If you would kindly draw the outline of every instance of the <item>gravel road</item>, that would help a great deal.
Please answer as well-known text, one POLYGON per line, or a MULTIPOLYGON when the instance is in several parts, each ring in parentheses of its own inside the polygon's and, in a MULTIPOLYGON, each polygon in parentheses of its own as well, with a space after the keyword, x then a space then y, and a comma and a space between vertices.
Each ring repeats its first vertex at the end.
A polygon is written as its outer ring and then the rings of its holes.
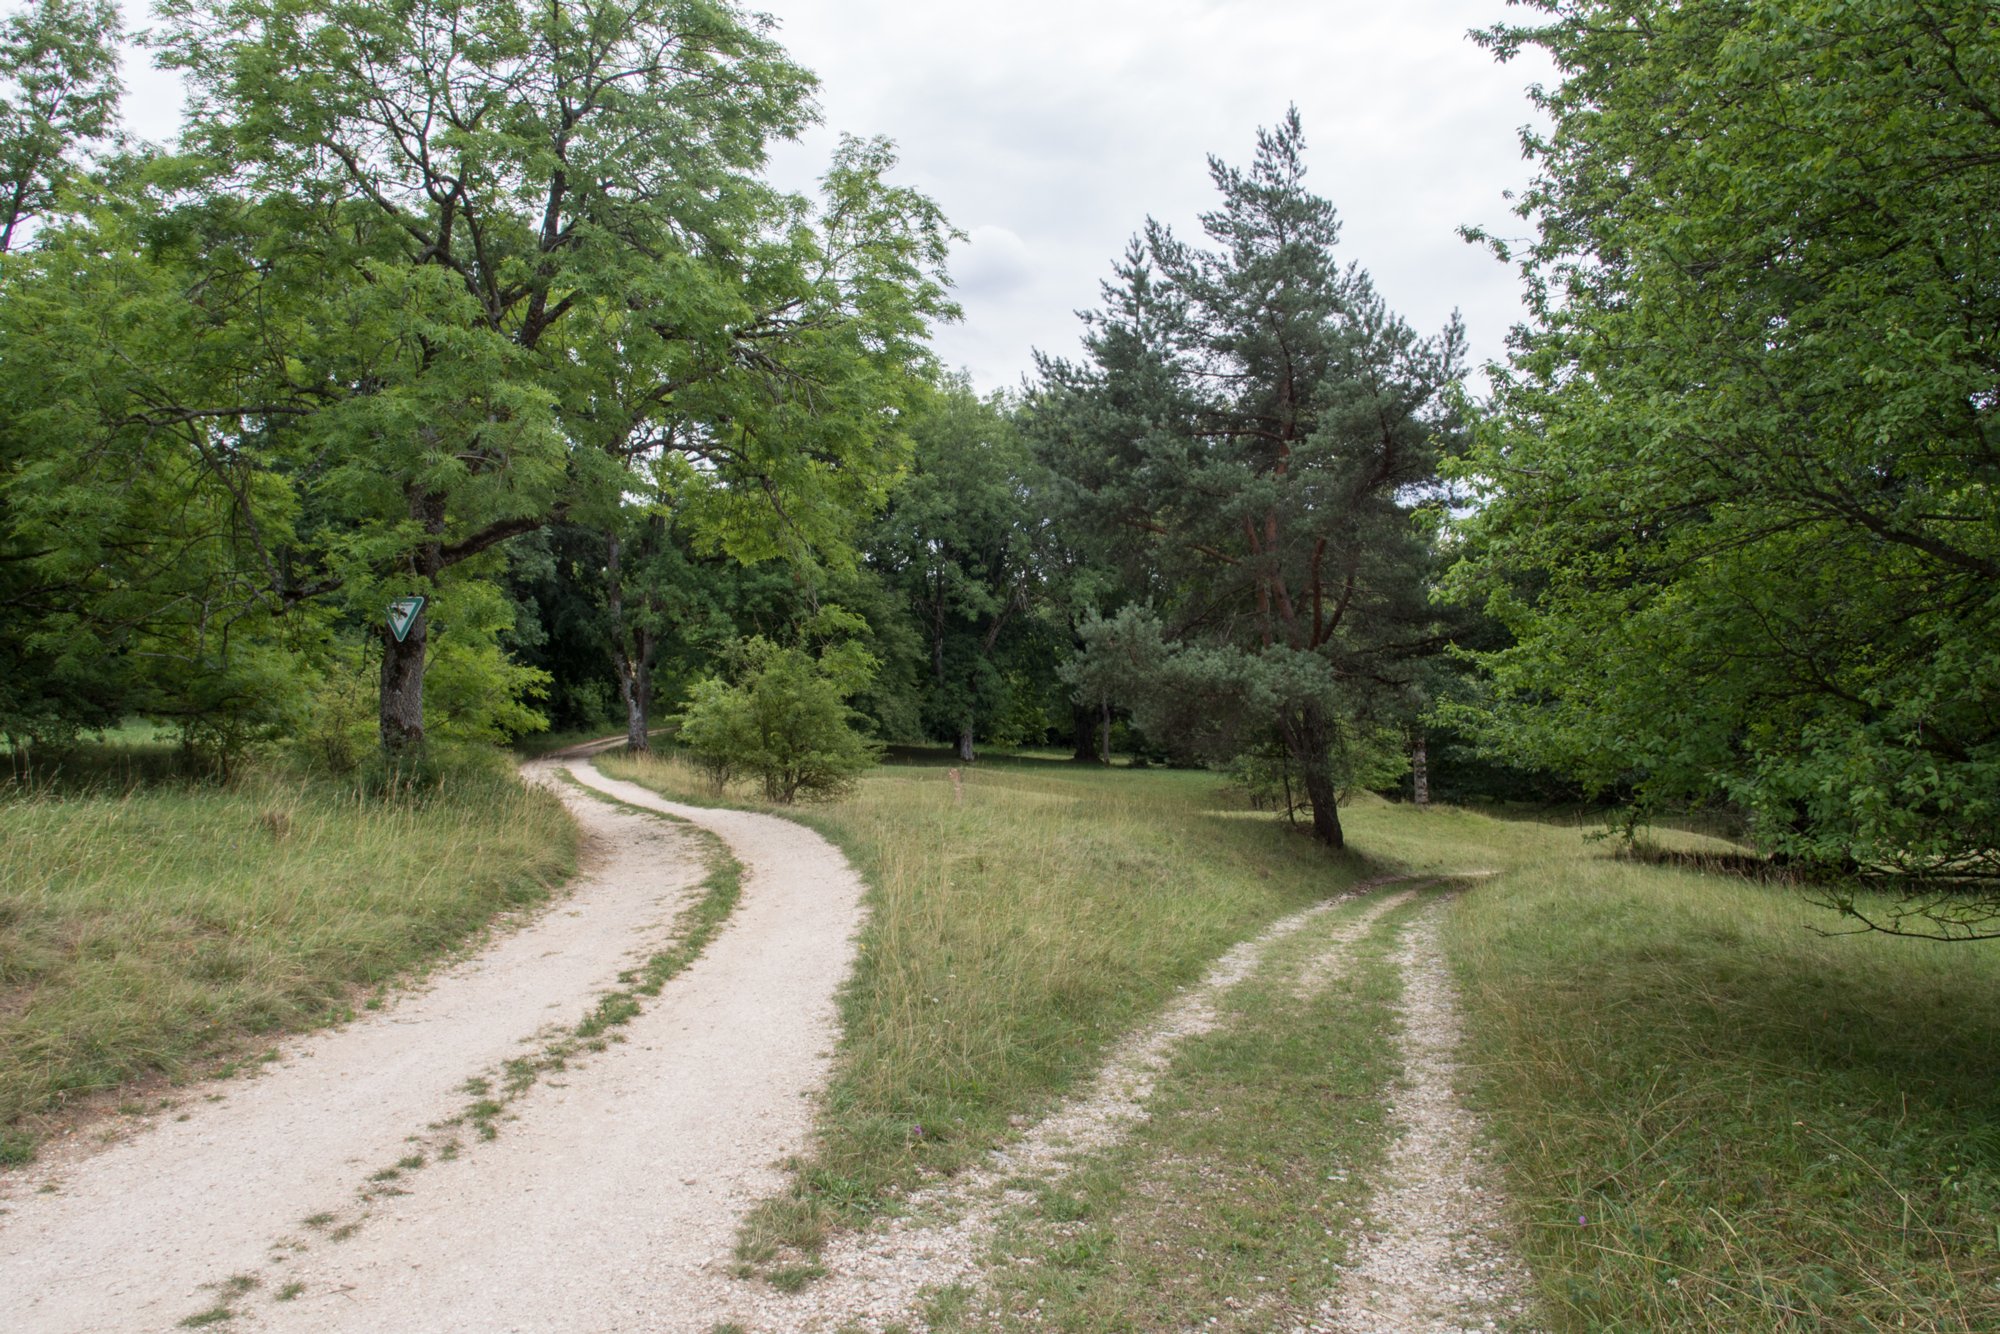
POLYGON ((410 1153, 410 1138, 466 1108, 465 1081, 540 1046, 552 1025, 574 1024, 623 969, 661 947, 704 869, 691 837, 676 826, 563 789, 587 836, 586 867, 567 898, 472 959, 437 972, 422 989, 357 1022, 286 1043, 262 1075, 198 1090, 177 1110, 99 1150, 66 1152, 0 1186, 0 1328, 12 1334, 76 1334, 174 1329, 184 1318, 227 1303, 233 1331, 708 1331, 727 1309, 756 1305, 724 1271, 740 1214, 781 1182, 777 1163, 803 1147, 834 1039, 834 992, 850 970, 861 884, 834 847, 804 827, 762 815, 677 806, 570 761, 579 780, 635 805, 665 810, 719 833, 746 868, 742 901, 721 935, 602 1054, 546 1079, 512 1105, 499 1137, 401 1178, 398 1194, 357 1202, 371 1175, 410 1153), (345 1240, 303 1221, 320 1214, 360 1224, 345 1240))

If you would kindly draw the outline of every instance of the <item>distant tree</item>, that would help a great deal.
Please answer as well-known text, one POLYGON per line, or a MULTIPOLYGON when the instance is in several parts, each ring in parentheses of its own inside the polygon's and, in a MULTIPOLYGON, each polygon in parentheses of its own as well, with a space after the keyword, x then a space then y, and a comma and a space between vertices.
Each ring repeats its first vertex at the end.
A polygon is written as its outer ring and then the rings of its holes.
POLYGON ((1650 803, 1729 802, 1749 813, 1762 846, 1793 863, 1916 874, 1944 891, 1929 929, 1964 935, 1991 929, 1994 896, 1962 893, 1957 877, 2000 875, 2000 283, 1992 202, 2000 193, 2000 31, 1991 5, 1720 0, 1537 0, 1542 22, 1486 34, 1502 58, 1528 45, 1547 51, 1563 76, 1541 99, 1550 127, 1526 139, 1541 173, 1520 207, 1537 232, 1518 254, 1532 306, 1465 469, 1483 494, 1460 528, 1456 593, 1491 608, 1517 641, 1485 657, 1497 693, 1483 735, 1505 754, 1650 803))
POLYGON ((580 465, 595 472, 595 498, 574 511, 604 529, 608 633, 633 749, 645 749, 652 696, 651 667, 671 628, 664 623, 678 562, 675 543, 744 560, 840 561, 908 455, 901 409, 931 373, 927 339, 932 322, 953 316, 942 272, 951 234, 935 205, 919 192, 889 182, 896 158, 885 141, 846 139, 838 150, 816 207, 797 197, 745 190, 729 240, 663 272, 657 294, 604 311, 610 327, 578 348, 557 408, 566 434, 593 454, 580 465))
POLYGON ((1362 270, 1335 262, 1338 227, 1332 205, 1304 188, 1303 133, 1295 111, 1275 130, 1262 132, 1248 171, 1210 160, 1222 206, 1201 220, 1215 249, 1197 249, 1150 220, 1105 287, 1106 309, 1088 316, 1085 364, 1044 361, 1039 430, 1091 523, 1115 538, 1126 581, 1148 599, 1084 631, 1088 650, 1076 673, 1079 685, 1122 697, 1150 737, 1219 760, 1278 740, 1297 768, 1321 842, 1342 846, 1337 794, 1381 727, 1407 706, 1413 663, 1439 645, 1424 586, 1430 558, 1422 511, 1438 501, 1438 454, 1455 426, 1446 393, 1458 373, 1461 337, 1456 324, 1438 339, 1421 339, 1389 311, 1362 270))
POLYGON ((909 473, 892 492, 888 508, 866 539, 867 561, 905 598, 913 624, 925 641, 928 666, 920 703, 927 732, 953 741, 961 761, 973 761, 976 742, 1012 709, 1015 684, 1008 669, 1009 636, 1030 633, 1039 574, 1030 475, 1037 467, 1002 397, 980 398, 963 379, 950 381, 916 407, 911 428, 916 448, 909 473))
POLYGON ((756 636, 740 647, 741 668, 734 683, 716 676, 697 683, 685 708, 676 717, 677 741, 708 773, 719 789, 738 773, 758 777, 768 800, 789 804, 799 799, 827 799, 849 790, 862 772, 875 764, 881 748, 855 728, 855 715, 846 702, 872 672, 872 661, 849 645, 832 647, 816 656, 801 647, 775 644, 756 636))

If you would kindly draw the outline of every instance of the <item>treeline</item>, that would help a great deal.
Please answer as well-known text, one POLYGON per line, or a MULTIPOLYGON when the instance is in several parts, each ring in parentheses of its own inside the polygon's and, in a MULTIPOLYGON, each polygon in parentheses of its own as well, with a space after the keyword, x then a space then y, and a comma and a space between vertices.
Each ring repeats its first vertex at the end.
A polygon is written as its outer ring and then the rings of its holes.
POLYGON ((678 542, 748 561, 841 547, 908 458, 904 409, 932 378, 927 329, 952 313, 941 272, 950 232, 931 201, 888 180, 895 161, 886 143, 845 140, 812 199, 775 190, 762 172, 767 147, 811 121, 813 78, 786 58, 758 16, 697 0, 628 0, 549 6, 478 2, 307 5, 251 0, 166 6, 154 46, 188 80, 193 104, 172 152, 114 138, 116 9, 104 0, 46 0, 8 20, 4 303, 0 301, 0 474, 7 510, 0 536, 0 720, 17 754, 133 712, 170 722, 219 766, 259 736, 313 734, 336 759, 371 729, 392 767, 437 739, 495 739, 536 727, 551 676, 522 660, 531 641, 510 591, 552 568, 610 607, 612 651, 645 657, 646 616, 620 617, 622 589, 678 542), (574 529, 604 535, 590 570, 554 559, 574 529), (361 674, 374 679, 372 722, 354 715, 361 674), (385 609, 403 597, 424 602, 392 632, 385 609))
POLYGON ((783 682, 882 742, 1063 743, 1087 761, 1118 745, 1162 759, 1244 763, 1246 780, 1286 793, 1336 845, 1341 786, 1396 780, 1447 631, 1426 595, 1436 547, 1414 516, 1443 514, 1438 462, 1454 441, 1458 335, 1420 340, 1336 257, 1332 207, 1306 191, 1297 118, 1263 137, 1251 168, 1214 167, 1221 203, 1202 249, 1149 224, 1108 285, 1081 364, 1048 362, 1027 392, 983 399, 933 365, 926 334, 952 311, 941 268, 951 231, 928 199, 891 183, 887 145, 847 141, 813 199, 775 191, 761 173, 766 147, 810 120, 812 80, 775 46, 761 19, 714 5, 649 0, 532 8, 497 2, 303 7, 247 0, 171 6, 155 45, 195 92, 173 152, 117 141, 109 5, 51 0, 13 18, 7 56, 17 110, 0 355, 5 360, 4 727, 16 757, 133 714, 177 724, 191 751, 223 770, 253 741, 285 737, 331 768, 419 763, 434 743, 622 723, 633 745, 694 700, 693 736, 804 730, 797 700, 749 702, 783 682))
POLYGON ((619 0, 538 8, 492 0, 302 6, 273 0, 177 0, 156 46, 196 90, 185 135, 170 154, 115 140, 109 4, 48 0, 8 21, 0 273, 0 720, 17 754, 133 712, 173 722, 220 762, 260 735, 300 736, 349 765, 373 748, 395 766, 432 738, 500 738, 540 726, 624 725, 633 743, 695 700, 704 736, 783 730, 750 703, 759 680, 875 741, 1037 742, 1227 766, 1338 846, 1341 791, 1413 781, 1443 762, 1460 793, 1602 796, 1646 812, 1708 805, 1738 816, 1772 857, 1811 872, 1911 877, 1967 932, 2000 865, 2000 231, 2000 44, 1987 5, 1534 0, 1537 21, 1483 34, 1500 58, 1537 46, 1558 66, 1520 211, 1533 235, 1492 245, 1520 266, 1532 310, 1484 403, 1464 394, 1462 333, 1415 334, 1338 251, 1334 208, 1308 189, 1297 116, 1262 134, 1247 166, 1211 162, 1217 201, 1193 239, 1148 221, 1114 265, 1076 361, 1046 359, 1018 394, 983 398, 933 364, 928 329, 954 315, 942 266, 952 232, 927 198, 893 183, 887 144, 846 141, 814 198, 775 191, 761 173, 765 148, 810 121, 812 82, 750 14, 694 0, 619 0), (383 617, 400 597, 426 599, 402 636, 383 617))

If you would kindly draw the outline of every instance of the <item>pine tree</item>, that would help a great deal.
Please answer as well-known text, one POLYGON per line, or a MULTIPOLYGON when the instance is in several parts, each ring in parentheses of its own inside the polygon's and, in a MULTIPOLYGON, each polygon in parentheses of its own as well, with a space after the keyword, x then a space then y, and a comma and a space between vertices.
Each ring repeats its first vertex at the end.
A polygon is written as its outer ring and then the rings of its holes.
POLYGON ((1344 842, 1335 804, 1340 790, 1378 750, 1382 730, 1407 700, 1413 662, 1438 645, 1425 593, 1429 549, 1419 513, 1437 501, 1439 444, 1454 430, 1446 392, 1459 371, 1460 330, 1422 340, 1389 311, 1363 270, 1335 261, 1339 228, 1333 205, 1304 188, 1303 134, 1295 109, 1276 130, 1260 132, 1256 156, 1247 171, 1210 159, 1221 206, 1201 218, 1212 248, 1192 246, 1150 219, 1105 287, 1106 309, 1087 316, 1085 365, 1046 361, 1038 434, 1055 469, 1069 481, 1086 522, 1115 539, 1130 581, 1150 599, 1090 628, 1077 680, 1125 699, 1145 731, 1215 760, 1280 741, 1311 801, 1315 837, 1336 848, 1344 842))

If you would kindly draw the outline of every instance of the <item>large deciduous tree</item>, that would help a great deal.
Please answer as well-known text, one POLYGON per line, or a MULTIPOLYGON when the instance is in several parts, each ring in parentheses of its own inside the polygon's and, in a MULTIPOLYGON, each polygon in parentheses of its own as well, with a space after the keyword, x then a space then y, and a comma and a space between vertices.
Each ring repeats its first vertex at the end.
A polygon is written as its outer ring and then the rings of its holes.
POLYGON ((1453 428, 1446 392, 1457 373, 1461 338, 1455 325, 1438 339, 1421 339, 1388 309, 1364 272, 1333 257, 1339 229, 1332 205, 1304 188, 1303 134, 1295 111, 1277 129, 1260 133, 1255 159, 1247 171, 1210 161, 1222 205, 1201 219, 1213 248, 1196 248, 1150 220, 1105 288, 1106 309, 1089 316, 1084 365, 1046 362, 1039 431, 1090 522, 1113 534, 1129 580, 1151 600, 1087 631, 1081 685, 1118 692, 1150 735, 1220 759, 1278 740, 1298 770, 1312 806, 1315 837, 1337 848, 1344 840, 1335 804, 1349 763, 1405 702, 1413 662, 1437 645, 1424 587, 1429 552, 1418 510, 1435 500, 1441 438, 1453 428))
MULTIPOLYGON (((247 279, 236 317, 246 328, 264 320, 273 293, 287 294, 293 322, 269 327, 205 408, 299 487, 317 545, 304 580, 341 588, 357 609, 374 612, 395 593, 425 594, 444 618, 470 627, 479 617, 454 607, 453 580, 497 544, 546 523, 585 483, 565 396, 624 320, 725 357, 730 332, 701 273, 711 260, 744 245, 766 191, 756 180, 769 139, 793 133, 809 115, 810 76, 784 58, 761 19, 709 0, 594 0, 560 5, 498 0, 402 0, 325 4, 286 0, 173 0, 164 6, 171 57, 188 71, 197 99, 188 140, 211 169, 203 194, 242 201, 242 241, 216 262, 247 279)), ((422 740, 428 613, 402 639, 381 629, 381 736, 392 754, 422 740)))
MULTIPOLYGON (((1750 811, 1763 846, 1794 861, 1949 876, 2000 874, 2000 276, 2000 29, 1992 7, 1891 0, 1860 6, 1828 0, 1538 0, 1541 22, 1488 34, 1502 56, 1531 44, 1551 54, 1563 77, 1542 99, 1550 127, 1526 141, 1541 171, 1521 210, 1537 229, 1519 256, 1533 304, 1468 467, 1486 494, 1462 529, 1469 553, 1456 585, 1502 617, 1518 643, 1487 658, 1498 697, 1486 734, 1511 754, 1650 801, 1725 800, 1750 811)), ((1976 896, 1945 901, 1938 921, 1948 933, 1975 932, 1990 902, 1976 896)))
POLYGON ((51 400, 36 358, 21 351, 50 316, 60 319, 64 301, 28 310, 21 298, 48 273, 60 276, 68 266, 59 258, 45 262, 19 253, 56 206, 60 190, 83 173, 83 151, 110 131, 117 107, 115 8, 107 3, 44 0, 0 20, 0 725, 17 760, 35 739, 57 739, 116 715, 121 693, 97 636, 79 629, 91 565, 68 557, 65 518, 84 503, 104 509, 112 498, 68 458, 35 438, 51 400))
POLYGON ((844 139, 813 206, 800 197, 741 190, 733 245, 711 248, 663 277, 676 291, 606 312, 614 326, 580 348, 558 407, 567 435, 587 448, 587 466, 600 474, 593 505, 576 510, 604 530, 607 628, 633 749, 646 749, 653 662, 670 628, 663 621, 675 597, 676 541, 744 561, 841 555, 908 455, 901 408, 926 382, 932 366, 927 341, 932 321, 953 316, 942 273, 951 235, 937 207, 918 191, 889 182, 895 154, 884 140, 844 139))
POLYGON ((122 30, 113 0, 38 0, 0 22, 0 254, 15 249, 34 222, 48 216, 64 183, 80 168, 78 154, 111 134, 120 95, 116 49, 122 30))

